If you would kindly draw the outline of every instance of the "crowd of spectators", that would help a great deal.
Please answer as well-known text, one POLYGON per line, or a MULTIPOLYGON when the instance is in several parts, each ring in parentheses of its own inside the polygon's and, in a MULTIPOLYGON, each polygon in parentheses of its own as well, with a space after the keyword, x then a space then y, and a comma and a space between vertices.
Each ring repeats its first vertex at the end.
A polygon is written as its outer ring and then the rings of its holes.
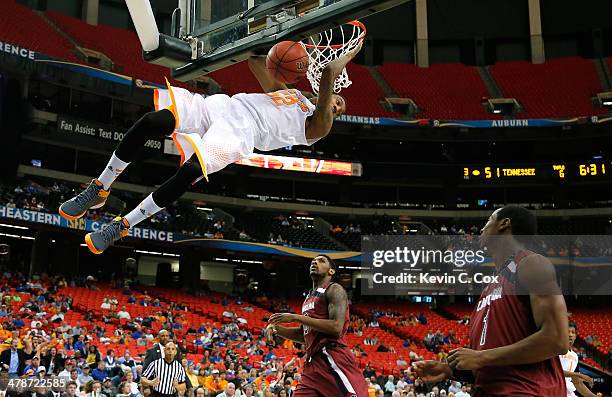
POLYGON ((280 214, 273 217, 271 225, 273 229, 278 231, 278 233, 271 232, 268 234, 267 241, 268 244, 278 245, 301 248, 302 244, 300 240, 291 240, 282 236, 285 234, 295 235, 295 231, 305 230, 312 227, 312 223, 297 216, 280 214))
POLYGON ((424 345, 431 351, 437 353, 441 351, 441 347, 444 345, 454 344, 458 343, 458 339, 455 335, 454 330, 449 330, 445 335, 442 331, 438 329, 435 333, 430 329, 427 334, 423 340, 424 345))
MULTIPOLYGON (((233 239, 252 242, 262 242, 281 246, 317 248, 313 245, 331 249, 330 244, 336 249, 342 249, 333 241, 329 241, 321 234, 314 229, 312 218, 281 214, 269 218, 268 229, 262 234, 254 233, 254 225, 242 222, 240 229, 234 229, 234 225, 228 225, 223 219, 217 219, 213 211, 199 211, 192 204, 178 202, 164 209, 139 225, 139 227, 176 232, 187 236, 214 239, 233 239)), ((82 186, 59 181, 40 183, 30 180, 23 180, 15 186, 0 185, 0 205, 44 212, 55 212, 60 203, 74 196, 82 186)), ((354 250, 361 250, 361 234, 407 235, 415 232, 413 227, 388 217, 374 217, 362 225, 356 222, 342 225, 338 223, 331 227, 329 236, 354 250)), ((569 245, 564 241, 547 238, 542 240, 538 245, 530 248, 545 255, 558 257, 612 255, 612 250, 607 239, 582 241, 579 237, 569 245)), ((477 236, 481 229, 475 224, 462 225, 433 222, 431 231, 434 235, 447 236, 450 245, 455 248, 459 245, 477 245, 477 236)), ((102 209, 88 211, 84 219, 106 223, 138 202, 142 197, 126 192, 113 192, 113 204, 108 204, 102 209)))
POLYGON ((360 234, 362 233, 361 226, 358 224, 353 225, 352 223, 343 227, 342 227, 338 224, 331 229, 332 234, 336 234, 343 233, 345 234, 350 233, 360 234))
MULTIPOLYGON (((0 280, 0 377, 3 373, 24 379, 48 376, 56 376, 66 380, 65 388, 40 388, 34 391, 38 397, 82 396, 93 397, 138 397, 148 395, 141 381, 146 361, 144 354, 132 353, 136 346, 150 349, 160 342, 156 325, 167 331, 182 349, 181 363, 189 380, 189 387, 185 393, 186 397, 227 396, 253 396, 266 397, 291 396, 298 382, 303 362, 299 355, 292 357, 278 357, 276 349, 270 346, 264 335, 251 329, 228 309, 226 319, 220 323, 213 320, 195 324, 186 321, 187 307, 174 302, 168 302, 144 290, 138 290, 120 279, 107 286, 99 287, 93 277, 75 277, 68 280, 61 277, 35 276, 30 279, 19 273, 5 272, 0 280), (102 294, 96 307, 83 308, 75 304, 67 288, 83 288, 102 294), (204 350, 200 358, 188 353, 185 347, 188 343, 204 350), (73 321, 69 314, 77 309, 83 313, 83 320, 73 321), (147 314, 134 315, 139 307, 148 307, 147 314)), ((399 395, 405 391, 420 397, 419 390, 426 390, 408 371, 403 378, 394 380, 399 395)), ((378 325, 376 318, 367 322, 357 316, 352 316, 351 326, 355 332, 378 325)), ((284 301, 268 300, 260 302, 273 311, 290 311, 291 307, 284 301)), ((381 383, 381 374, 366 368, 371 386, 381 383)), ((291 341, 279 339, 275 345, 295 352, 295 347, 291 341)), ((243 304, 242 299, 224 296, 221 305, 243 304)), ((384 390, 390 391, 387 377, 382 384, 384 390)), ((379 351, 391 351, 380 343, 379 351)), ((25 389, 13 394, 25 397, 25 389)))
MULTIPOLYGON (((83 186, 56 181, 46 184, 38 183, 32 180, 23 180, 13 188, 6 185, 0 185, 0 204, 8 207, 54 213, 62 202, 76 195, 83 186)), ((193 208, 180 203, 174 203, 156 214, 139 225, 140 227, 171 231, 194 237, 215 238, 219 239, 224 238, 228 228, 224 221, 215 219, 214 215, 210 212, 198 212, 193 208)), ((113 196, 119 194, 112 205, 107 204, 104 208, 100 209, 89 210, 83 218, 87 220, 103 223, 108 223, 127 208, 126 202, 136 203, 141 197, 133 197, 129 194, 124 194, 113 192, 113 196)))
MULTIPOLYGON (((95 291, 99 289, 91 278, 69 280, 43 277, 28 280, 21 274, 5 273, 1 279, 0 298, 0 350, 0 370, 14 377, 28 379, 52 374, 66 379, 67 395, 91 395, 108 397, 125 396, 137 397, 147 393, 139 383, 142 376, 144 357, 131 354, 128 348, 117 358, 115 346, 126 346, 131 340, 141 342, 147 348, 155 345, 156 336, 151 324, 157 323, 170 332, 184 331, 183 340, 176 340, 180 344, 190 340, 205 349, 203 358, 197 362, 184 357, 181 362, 190 380, 191 387, 187 392, 187 396, 230 396, 253 395, 271 397, 291 394, 299 379, 300 362, 297 358, 284 361, 276 357, 274 351, 266 346, 265 338, 241 326, 239 320, 221 324, 210 322, 197 325, 184 323, 183 318, 186 308, 176 303, 164 303, 145 292, 136 293, 118 282, 116 295, 106 295, 99 304, 99 310, 93 308, 85 313, 84 322, 67 323, 63 317, 74 309, 70 296, 63 293, 64 288, 80 286, 95 291), (135 317, 130 314, 130 307, 152 306, 151 315, 135 317), (102 324, 111 324, 115 319, 124 321, 110 335, 102 324), (253 365, 246 360, 252 355, 263 355, 263 361, 253 365), (118 295, 128 295, 128 305, 119 305, 118 295), (246 356, 239 356, 238 349, 246 349, 246 356)), ((35 393, 42 394, 55 391, 39 389, 35 393)))
POLYGON ((363 375, 366 380, 370 397, 470 397, 471 389, 471 385, 467 384, 462 384, 457 381, 448 380, 432 387, 427 385, 414 375, 410 367, 403 371, 402 376, 396 376, 392 375, 384 376, 376 375, 375 371, 367 364, 363 371, 363 375))

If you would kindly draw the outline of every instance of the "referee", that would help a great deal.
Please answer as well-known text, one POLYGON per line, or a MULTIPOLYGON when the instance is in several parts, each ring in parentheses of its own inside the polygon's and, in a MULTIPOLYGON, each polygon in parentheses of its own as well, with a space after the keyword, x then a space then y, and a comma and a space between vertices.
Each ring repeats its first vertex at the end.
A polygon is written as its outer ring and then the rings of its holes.
POLYGON ((151 362, 142 374, 141 381, 142 386, 152 388, 150 397, 174 397, 184 394, 186 389, 186 374, 184 369, 179 361, 175 361, 175 357, 177 353, 177 347, 173 342, 169 342, 165 345, 164 352, 164 357, 151 362))

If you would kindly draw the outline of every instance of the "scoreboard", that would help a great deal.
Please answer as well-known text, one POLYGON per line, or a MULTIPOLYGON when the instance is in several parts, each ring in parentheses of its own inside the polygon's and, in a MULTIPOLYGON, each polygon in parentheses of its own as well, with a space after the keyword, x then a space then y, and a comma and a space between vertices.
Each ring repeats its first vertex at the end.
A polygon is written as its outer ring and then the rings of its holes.
POLYGON ((473 166, 469 165, 463 166, 461 170, 461 174, 464 180, 473 181, 506 181, 545 180, 583 180, 612 178, 612 161, 606 160, 596 160, 598 161, 578 162, 558 162, 546 164, 511 164, 503 165, 499 164, 495 165, 489 164, 473 166))

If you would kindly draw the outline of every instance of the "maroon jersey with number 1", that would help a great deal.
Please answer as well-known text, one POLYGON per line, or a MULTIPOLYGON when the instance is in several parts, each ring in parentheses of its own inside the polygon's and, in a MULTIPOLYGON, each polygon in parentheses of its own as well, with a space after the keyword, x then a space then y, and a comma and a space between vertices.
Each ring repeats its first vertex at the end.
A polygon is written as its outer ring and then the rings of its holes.
MULTIPOLYGON (((532 251, 520 251, 500 270, 498 282, 488 285, 483 292, 470 319, 470 347, 475 350, 484 350, 513 344, 536 332, 537 328, 534 322, 528 294, 519 295, 516 275, 522 259, 532 254, 532 251)), ((556 356, 547 360, 532 364, 498 367, 485 367, 475 372, 475 397, 492 396, 515 396, 560 397, 567 395, 562 368, 558 356, 556 356)))

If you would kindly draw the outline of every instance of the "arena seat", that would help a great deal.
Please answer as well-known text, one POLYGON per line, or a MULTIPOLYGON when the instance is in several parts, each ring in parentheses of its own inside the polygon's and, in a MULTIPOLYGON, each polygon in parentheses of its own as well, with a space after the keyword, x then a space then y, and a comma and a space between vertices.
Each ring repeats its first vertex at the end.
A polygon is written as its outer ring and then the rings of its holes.
POLYGON ((404 302, 394 302, 381 304, 371 303, 362 303, 354 306, 354 313, 359 313, 362 317, 371 316, 373 312, 392 313, 397 313, 401 316, 392 316, 384 315, 378 318, 380 324, 400 337, 404 339, 408 339, 418 345, 422 346, 424 338, 430 330, 434 332, 440 330, 446 335, 447 331, 453 330, 459 343, 444 345, 442 346, 444 351, 448 351, 454 348, 463 346, 467 343, 468 327, 453 320, 446 319, 426 306, 422 305, 404 302), (416 315, 422 312, 427 319, 427 324, 422 324, 406 326, 398 325, 399 318, 411 315, 416 315))
POLYGON ((612 310, 607 309, 570 308, 567 310, 571 313, 570 320, 575 321, 577 325, 577 334, 579 338, 583 339, 590 335, 598 337, 601 344, 601 346, 595 347, 600 354, 607 356, 609 351, 612 350, 612 310))
POLYGON ((372 235, 393 234, 393 226, 395 219, 387 217, 365 217, 348 221, 348 223, 346 218, 330 216, 325 216, 325 220, 332 224, 332 229, 330 236, 339 241, 354 251, 360 251, 362 235, 372 235), (351 232, 347 230, 351 226, 358 226, 361 232, 351 232), (343 230, 340 232, 333 232, 333 228, 339 225, 343 230))
POLYGON ((599 80, 592 60, 574 57, 547 60, 544 64, 535 64, 525 61, 500 62, 490 67, 490 71, 505 97, 516 98, 527 111, 518 114, 519 118, 561 118, 608 113, 604 109, 592 107, 591 98, 603 90, 599 80))
POLYGON ((31 9, 15 2, 15 0, 4 0, 0 2, 0 14, 5 16, 0 26, 0 37, 4 42, 19 45, 56 58, 75 62, 79 62, 77 56, 71 51, 72 47, 71 43, 63 37, 50 26, 31 9))
POLYGON ((256 79, 249 69, 248 62, 244 61, 210 73, 208 76, 214 79, 221 87, 224 92, 229 95, 233 95, 239 93, 259 93, 264 92, 256 79))
POLYGON ((459 64, 434 64, 427 68, 421 68, 412 64, 401 64, 392 63, 379 66, 379 70, 385 79, 397 93, 401 97, 412 99, 422 111, 415 117, 435 119, 461 119, 470 120, 499 118, 499 116, 487 113, 480 103, 482 98, 490 96, 484 83, 475 68, 459 64))
POLYGON ((247 234, 257 241, 264 242, 269 242, 269 236, 271 232, 275 240, 279 235, 291 246, 296 246, 308 248, 316 248, 334 250, 339 249, 338 245, 327 236, 323 235, 308 225, 302 225, 301 227, 283 226, 279 220, 270 215, 243 213, 234 213, 236 216, 236 222, 233 227, 239 230, 245 230, 247 234))
POLYGON ((469 318, 474 310, 475 305, 461 304, 455 304, 449 305, 444 307, 444 310, 452 315, 457 319, 469 318))
MULTIPOLYGON (((134 78, 165 85, 164 76, 170 76, 169 69, 145 62, 142 56, 142 48, 136 33, 128 30, 104 25, 92 26, 79 19, 53 11, 46 11, 45 15, 83 47, 103 53, 112 60, 117 68, 115 72, 127 75, 134 78)), ((171 84, 194 91, 198 91, 192 86, 169 78, 171 84)))

